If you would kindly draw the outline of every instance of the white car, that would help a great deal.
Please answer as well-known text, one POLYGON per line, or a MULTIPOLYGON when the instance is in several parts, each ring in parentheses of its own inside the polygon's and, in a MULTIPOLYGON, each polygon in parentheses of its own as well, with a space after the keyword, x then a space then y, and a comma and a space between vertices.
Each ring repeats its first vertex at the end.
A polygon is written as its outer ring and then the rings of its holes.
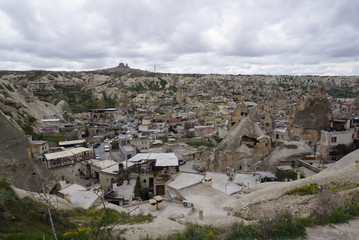
POLYGON ((109 145, 105 145, 104 150, 105 152, 109 152, 110 150, 110 149, 109 145))
POLYGON ((96 154, 96 159, 100 160, 98 159, 100 159, 100 155, 98 154, 96 154))

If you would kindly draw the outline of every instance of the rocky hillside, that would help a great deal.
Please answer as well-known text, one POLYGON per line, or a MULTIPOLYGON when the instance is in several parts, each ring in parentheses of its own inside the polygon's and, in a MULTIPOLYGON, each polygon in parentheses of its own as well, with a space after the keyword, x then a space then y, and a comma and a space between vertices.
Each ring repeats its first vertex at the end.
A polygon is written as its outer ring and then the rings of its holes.
POLYGON ((30 142, 18 124, 12 119, 4 114, 0 110, 0 143, 1 141, 0 150, 0 175, 2 179, 15 186, 15 187, 35 192, 39 192, 42 191, 42 183, 44 183, 48 191, 52 191, 58 187, 58 183, 49 171, 43 164, 41 160, 34 160, 31 155, 30 142))
POLYGON ((52 118, 58 118, 63 119, 64 110, 63 103, 58 107, 48 102, 39 100, 38 97, 34 96, 32 91, 16 84, 15 82, 11 82, 7 80, 0 79, 0 110, 5 114, 13 119, 29 134, 34 132, 38 132, 38 127, 39 129, 41 123, 41 119, 52 118))
MULTIPOLYGON (((321 84, 328 93, 337 97, 354 97, 359 95, 359 78, 355 76, 276 76, 254 75, 227 75, 175 74, 153 73, 130 68, 122 63, 118 67, 90 72, 64 72, 42 71, 0 71, 0 78, 26 90, 40 99, 56 105, 61 100, 67 101, 74 112, 79 112, 98 107, 111 107, 120 106, 128 109, 136 106, 137 101, 136 97, 138 93, 147 95, 152 94, 157 101, 162 95, 176 97, 179 103, 189 101, 188 96, 194 96, 201 94, 223 95, 230 94, 253 98, 249 100, 255 101, 264 96, 268 96, 268 92, 275 85, 280 92, 287 92, 296 89, 300 90, 304 94, 321 84)), ((4 85, 0 90, 9 91, 4 85)))

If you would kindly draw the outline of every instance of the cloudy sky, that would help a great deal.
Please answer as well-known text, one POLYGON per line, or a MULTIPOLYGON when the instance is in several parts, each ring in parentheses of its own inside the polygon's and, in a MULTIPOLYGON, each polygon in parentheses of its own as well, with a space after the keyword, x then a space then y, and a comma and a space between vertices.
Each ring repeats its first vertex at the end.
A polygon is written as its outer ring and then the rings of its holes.
POLYGON ((130 67, 153 71, 155 64, 159 72, 183 73, 259 74, 287 74, 302 75, 306 74, 327 75, 359 75, 359 0, 353 0, 182 0, 15 0, 0 0, 0 70, 25 70, 34 69, 57 70, 90 70, 117 66, 119 62, 128 63, 130 67))

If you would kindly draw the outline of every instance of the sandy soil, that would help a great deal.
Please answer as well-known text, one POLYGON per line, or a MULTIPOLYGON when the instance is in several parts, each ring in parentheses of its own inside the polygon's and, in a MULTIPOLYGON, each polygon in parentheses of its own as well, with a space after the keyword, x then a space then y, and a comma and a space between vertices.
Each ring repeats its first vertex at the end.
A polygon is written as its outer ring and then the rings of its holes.
POLYGON ((154 218, 153 222, 144 224, 124 225, 120 225, 115 227, 113 231, 118 232, 121 230, 125 230, 125 233, 121 234, 121 236, 127 239, 132 240, 142 239, 148 236, 155 238, 172 234, 173 233, 182 231, 185 229, 185 225, 165 218, 154 218))

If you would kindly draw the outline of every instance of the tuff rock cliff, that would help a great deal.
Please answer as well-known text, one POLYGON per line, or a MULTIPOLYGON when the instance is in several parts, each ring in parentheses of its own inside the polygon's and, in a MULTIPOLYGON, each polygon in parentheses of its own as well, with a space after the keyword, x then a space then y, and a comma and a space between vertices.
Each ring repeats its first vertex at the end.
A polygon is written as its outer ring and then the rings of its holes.
POLYGON ((30 191, 37 192, 42 191, 42 183, 44 184, 47 191, 51 192, 56 190, 59 188, 59 184, 54 178, 48 169, 43 164, 40 160, 34 160, 31 156, 30 142, 20 127, 14 120, 7 116, 0 110, 0 155, 0 179, 3 179, 18 188, 30 191))
POLYGON ((289 121, 290 126, 287 131, 288 136, 289 140, 300 141, 298 140, 305 141, 308 145, 315 144, 319 140, 320 136, 320 131, 324 128, 329 127, 332 114, 331 106, 323 87, 321 86, 311 92, 305 97, 298 102, 291 115, 289 121))

